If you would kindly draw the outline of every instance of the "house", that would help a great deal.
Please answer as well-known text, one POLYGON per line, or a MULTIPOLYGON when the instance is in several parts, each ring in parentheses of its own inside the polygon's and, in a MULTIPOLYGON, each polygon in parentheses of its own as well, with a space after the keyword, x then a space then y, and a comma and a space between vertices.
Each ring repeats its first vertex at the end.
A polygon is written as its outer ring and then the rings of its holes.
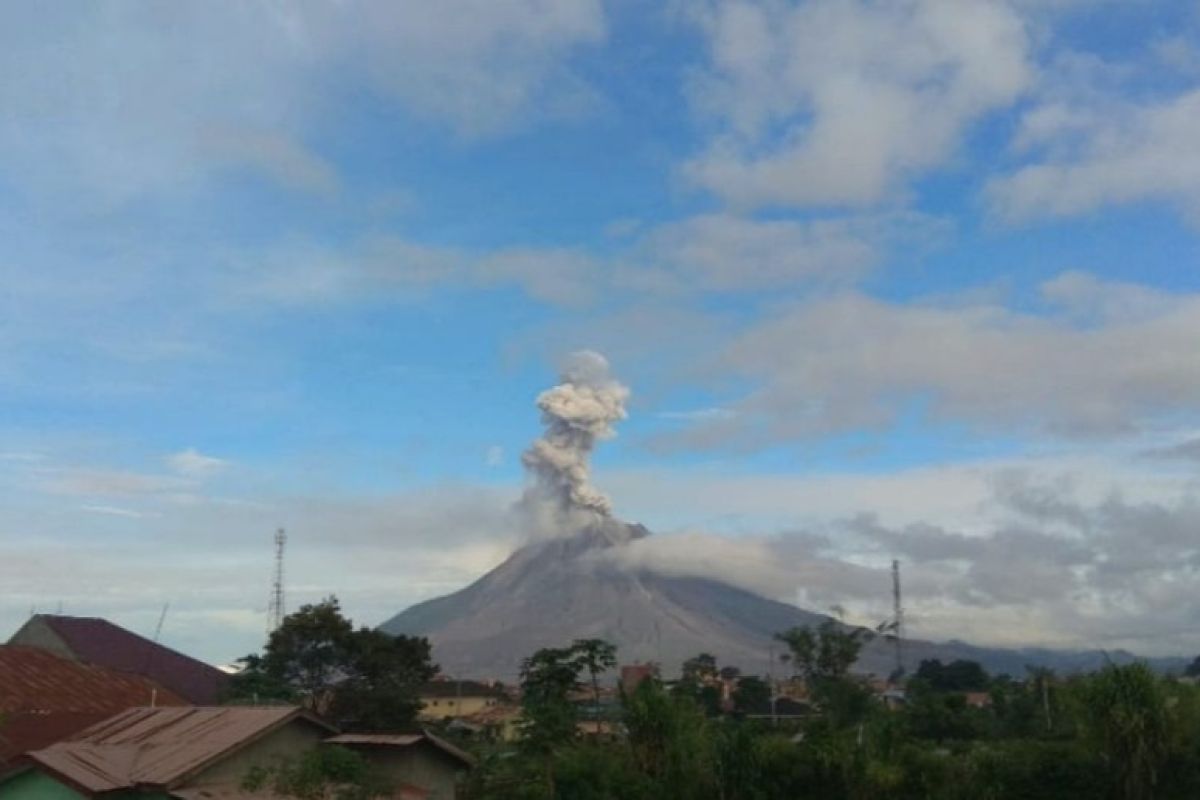
POLYGON ((474 765, 473 758, 460 749, 429 733, 416 734, 344 734, 325 740, 330 744, 346 747, 362 755, 402 795, 406 792, 427 800, 451 800, 455 799, 459 777, 474 765))
POLYGON ((215 705, 220 702, 229 678, 226 674, 214 667, 154 642, 100 618, 39 614, 32 617, 10 638, 8 644, 39 648, 64 658, 88 664, 93 664, 149 678, 194 705, 215 705))
POLYGON ((265 767, 310 750, 336 731, 313 715, 296 707, 210 707, 164 708, 133 708, 99 723, 72 738, 24 755, 19 770, 0 780, 0 800, 76 800, 101 797, 125 800, 197 800, 248 797, 239 787, 254 766, 265 767))
POLYGON ((145 677, 68 659, 38 648, 7 645, 0 647, 0 776, 16 757, 29 750, 39 750, 132 707, 151 705, 162 706, 182 706, 191 705, 184 699, 145 677))
POLYGON ((421 689, 419 695, 422 707, 418 718, 430 721, 468 717, 506 702, 508 696, 500 686, 468 680, 454 680, 444 679, 427 682, 421 689))

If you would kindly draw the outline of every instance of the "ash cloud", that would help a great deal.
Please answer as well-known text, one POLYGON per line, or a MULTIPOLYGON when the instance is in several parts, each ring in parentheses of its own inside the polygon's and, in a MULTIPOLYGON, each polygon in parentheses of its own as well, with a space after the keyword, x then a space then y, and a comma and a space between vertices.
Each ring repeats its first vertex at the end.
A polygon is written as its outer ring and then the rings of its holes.
POLYGON ((522 454, 522 463, 534 479, 517 506, 530 516, 538 532, 569 533, 587 525, 610 519, 612 508, 609 498, 593 486, 590 479, 590 456, 598 442, 615 435, 614 424, 626 417, 625 405, 630 390, 613 377, 607 360, 597 352, 583 350, 571 354, 563 365, 559 384, 541 393, 536 400, 546 431, 522 454))

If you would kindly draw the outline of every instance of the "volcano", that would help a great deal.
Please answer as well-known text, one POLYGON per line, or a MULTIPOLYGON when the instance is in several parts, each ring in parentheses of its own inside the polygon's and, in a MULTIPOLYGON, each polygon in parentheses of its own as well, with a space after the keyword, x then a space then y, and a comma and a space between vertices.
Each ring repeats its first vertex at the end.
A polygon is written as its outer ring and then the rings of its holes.
POLYGON ((461 591, 412 606, 380 626, 386 633, 428 636, 433 644, 435 659, 449 675, 514 679, 522 659, 542 647, 561 646, 579 638, 600 638, 616 644, 621 662, 658 662, 669 674, 685 660, 702 652, 713 653, 722 664, 734 664, 749 672, 764 665, 770 654, 772 635, 793 626, 818 624, 824 617, 707 578, 672 576, 620 566, 611 556, 630 541, 650 535, 645 528, 609 518, 569 536, 529 544, 515 551, 506 561, 461 591))
MULTIPOLYGON (((676 675, 683 661, 703 652, 715 655, 720 665, 735 665, 748 675, 769 672, 772 655, 781 653, 773 634, 798 626, 814 626, 830 618, 711 578, 680 576, 627 567, 617 557, 619 549, 650 534, 643 526, 608 518, 569 536, 531 543, 515 551, 506 561, 462 590, 414 605, 385 622, 380 628, 389 633, 427 636, 433 644, 435 660, 448 675, 515 681, 521 660, 543 647, 564 646, 578 638, 599 638, 616 644, 621 663, 656 662, 664 675, 676 675)), ((938 658, 946 662, 961 658, 979 661, 990 671, 1021 675, 1029 663, 1065 669, 1089 668, 1103 662, 1104 654, 982 648, 955 641, 941 643, 913 640, 904 642, 905 661, 911 671, 921 659, 938 658)), ((877 637, 863 649, 856 670, 886 676, 896 666, 892 643, 877 637)), ((1126 653, 1106 656, 1126 661, 1126 653)))
MULTIPOLYGON (((504 562, 459 592, 414 605, 380 626, 387 633, 427 636, 442 669, 453 676, 515 680, 522 660, 541 648, 564 646, 580 638, 600 638, 616 644, 621 662, 657 662, 668 676, 676 673, 682 661, 702 653, 712 653, 723 666, 736 666, 748 674, 770 672, 775 634, 791 628, 818 625, 829 617, 761 596, 718 579, 656 571, 621 556, 632 543, 650 534, 644 527, 618 520, 607 497, 590 483, 589 457, 597 442, 614 436, 613 424, 624 418, 628 389, 610 376, 608 362, 596 352, 584 351, 572 355, 564 365, 560 382, 537 397, 545 431, 524 454, 521 461, 534 479, 512 512, 529 527, 529 541, 504 562)), ((1124 653, 1068 653, 1040 650, 998 650, 957 643, 904 642, 905 664, 911 668, 926 658, 977 660, 991 671, 1021 675, 1029 663, 1070 670, 1090 668, 1107 660, 1124 661, 1133 657, 1124 653)), ((892 644, 878 637, 863 648, 858 670, 886 676, 896 666, 892 644)))

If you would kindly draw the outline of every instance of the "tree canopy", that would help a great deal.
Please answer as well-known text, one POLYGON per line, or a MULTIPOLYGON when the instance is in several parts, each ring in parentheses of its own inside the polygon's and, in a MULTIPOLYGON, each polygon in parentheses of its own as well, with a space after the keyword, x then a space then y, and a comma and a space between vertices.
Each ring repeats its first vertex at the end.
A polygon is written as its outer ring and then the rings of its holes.
POLYGON ((285 618, 280 627, 269 636, 263 653, 243 657, 244 668, 231 682, 230 700, 234 702, 264 702, 272 700, 298 702, 328 717, 343 728, 365 731, 402 729, 411 725, 420 706, 419 687, 437 673, 428 640, 422 637, 393 636, 369 627, 356 628, 342 613, 336 597, 330 597, 318 603, 305 605, 285 618))

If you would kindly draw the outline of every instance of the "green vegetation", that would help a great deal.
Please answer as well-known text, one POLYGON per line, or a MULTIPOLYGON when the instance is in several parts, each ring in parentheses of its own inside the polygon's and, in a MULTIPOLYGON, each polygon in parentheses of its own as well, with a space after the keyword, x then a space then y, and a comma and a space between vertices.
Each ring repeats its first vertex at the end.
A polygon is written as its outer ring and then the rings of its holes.
POLYGON ((322 746, 295 758, 282 760, 272 767, 253 767, 243 779, 240 788, 249 793, 269 792, 276 796, 295 798, 299 800, 369 800, 393 796, 394 788, 375 772, 362 756, 345 748, 334 746, 322 746))
POLYGON ((482 759, 463 791, 467 800, 775 800, 779 798, 821 798, 825 800, 1051 800, 1086 798, 1179 800, 1200 797, 1200 687, 1157 675, 1142 665, 1110 665, 1091 675, 1059 677, 1048 671, 1031 669, 1026 679, 987 675, 977 662, 923 662, 905 685, 904 702, 889 708, 869 683, 849 670, 870 633, 832 624, 780 633, 789 650, 786 660, 806 689, 808 714, 773 722, 771 716, 746 712, 770 704, 771 687, 764 681, 719 664, 707 653, 686 662, 681 679, 671 686, 649 678, 610 708, 605 736, 587 735, 577 724, 596 701, 571 702, 585 677, 591 684, 613 663, 588 661, 577 645, 540 651, 526 660, 523 674, 525 722, 521 739, 513 744, 470 742, 482 759))
POLYGON ((354 628, 353 623, 342 615, 337 599, 333 596, 317 604, 306 605, 285 618, 281 626, 270 635, 263 654, 243 657, 244 670, 232 679, 228 700, 233 703, 298 702, 323 714, 341 727, 362 732, 379 730, 393 731, 411 726, 420 705, 418 695, 419 687, 436 674, 428 641, 422 637, 392 636, 369 627, 354 628))

